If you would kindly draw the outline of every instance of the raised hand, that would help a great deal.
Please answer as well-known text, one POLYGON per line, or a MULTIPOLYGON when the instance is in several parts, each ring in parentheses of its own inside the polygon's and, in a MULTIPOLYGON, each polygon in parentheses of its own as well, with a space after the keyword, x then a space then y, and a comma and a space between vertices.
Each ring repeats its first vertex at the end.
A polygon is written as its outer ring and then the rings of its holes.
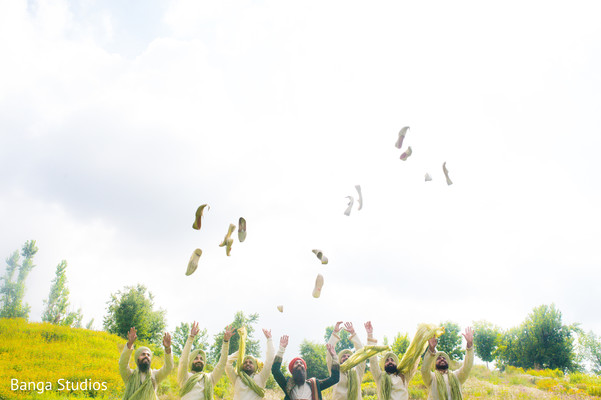
POLYGON ((263 330, 262 328, 264 334, 267 339, 270 339, 272 337, 271 330, 268 330, 263 328, 263 330))
POLYGON ((334 333, 339 334, 337 333, 341 330, 340 326, 343 322, 344 321, 340 321, 336 322, 333 332, 334 333))
POLYGON ((128 339, 127 345, 130 350, 137 338, 137 333, 135 327, 131 327, 127 335, 128 339))
POLYGON ((288 344, 289 339, 288 335, 283 335, 280 340, 280 346, 284 348, 286 348, 288 344))
POLYGON ((435 351, 438 341, 438 338, 434 337, 432 337, 432 338, 428 340, 429 346, 430 351, 433 352, 435 351))
POLYGON ((228 342, 233 335, 235 334, 235 331, 230 324, 225 329, 225 331, 223 336, 223 340, 224 342, 228 342))
POLYGON ((368 321, 364 324, 367 334, 368 334, 368 338, 372 338, 373 336, 373 328, 371 322, 372 321, 368 321))
POLYGON ((464 334, 462 334, 466 340, 468 349, 472 347, 473 343, 474 332, 472 327, 467 327, 464 334))
POLYGON ((170 354, 171 352, 171 336, 167 331, 164 335, 163 340, 163 345, 167 354, 170 354))
POLYGON ((327 350, 332 357, 335 357, 336 355, 335 351, 335 347, 329 343, 326 345, 327 349, 327 350))
POLYGON ((344 326, 344 328, 351 336, 355 334, 355 331, 352 323, 350 322, 346 322, 344 326))
POLYGON ((191 328, 190 335, 190 336, 194 337, 198 335, 200 331, 198 324, 198 322, 194 321, 191 328))

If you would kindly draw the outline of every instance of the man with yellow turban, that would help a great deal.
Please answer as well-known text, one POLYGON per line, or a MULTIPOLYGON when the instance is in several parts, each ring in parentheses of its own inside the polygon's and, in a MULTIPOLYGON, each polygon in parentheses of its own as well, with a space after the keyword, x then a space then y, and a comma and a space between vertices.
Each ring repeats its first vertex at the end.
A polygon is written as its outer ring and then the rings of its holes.
POLYGON ((128 331, 128 341, 126 345, 123 349, 119 361, 119 368, 120 374, 125 384, 125 391, 123 400, 158 400, 156 392, 159 383, 168 376, 172 369, 174 364, 171 349, 171 337, 169 333, 165 333, 163 340, 163 344, 165 351, 165 360, 164 364, 160 370, 154 370, 150 368, 152 357, 152 351, 147 347, 140 347, 135 351, 134 358, 138 368, 132 370, 129 366, 129 360, 133 351, 133 345, 137 338, 137 333, 134 326, 128 331))
POLYGON ((281 365, 286 346, 288 345, 289 337, 285 334, 280 340, 280 346, 271 369, 273 375, 276 381, 285 394, 285 400, 322 400, 322 391, 334 385, 339 381, 340 371, 340 367, 338 363, 338 358, 333 347, 328 343, 326 347, 332 358, 332 365, 330 369, 330 377, 325 379, 307 378, 306 369, 307 369, 306 362, 300 357, 293 358, 289 364, 288 368, 293 377, 286 378, 281 371, 281 365))
MULTIPOLYGON (((408 386, 413 376, 416 372, 421 356, 428 345, 428 340, 433 337, 442 335, 444 329, 433 325, 423 324, 419 324, 418 329, 408 348, 400 361, 397 355, 391 351, 385 352, 381 360, 381 366, 376 356, 370 357, 370 368, 376 383, 378 398, 380 400, 409 400, 408 386)), ((368 335, 368 344, 375 344, 376 340, 373 337, 373 328, 370 321, 365 324, 368 335)))
POLYGON ((178 368, 178 380, 180 387, 180 396, 182 400, 213 400, 213 390, 214 386, 219 380, 223 374, 229 350, 229 340, 235 332, 230 326, 226 327, 223 337, 223 342, 219 360, 212 372, 209 373, 203 372, 206 362, 206 355, 203 350, 197 349, 190 353, 194 339, 200 330, 197 322, 193 322, 189 336, 183 349, 178 368))
MULTIPOLYGON (((363 361, 348 371, 340 374, 340 380, 333 388, 333 400, 362 400, 361 389, 361 384, 367 362, 363 361)), ((357 350, 361 349, 363 346, 354 329, 352 323, 346 322, 343 328, 350 334, 349 338, 357 350)), ((335 326, 328 342, 331 346, 335 347, 340 340, 339 332, 342 321, 338 321, 335 326)), ((338 353, 338 358, 341 366, 354 352, 349 349, 344 349, 338 353)), ((328 352, 325 359, 329 370, 332 364, 332 358, 328 352)))
POLYGON ((430 339, 428 349, 424 357, 421 371, 424 382, 429 389, 429 400, 463 400, 461 386, 467 379, 473 364, 474 356, 473 337, 474 333, 472 327, 467 327, 463 335, 467 342, 466 355, 463 365, 457 370, 453 371, 449 371, 450 357, 443 351, 436 352, 437 338, 430 339), (432 372, 433 363, 436 371, 432 372))
MULTIPOLYGON (((265 364, 261 367, 257 359, 251 355, 241 355, 241 364, 235 368, 233 366, 234 361, 238 359, 239 352, 245 348, 241 345, 240 350, 230 355, 226 365, 226 373, 234 389, 233 400, 259 400, 265 396, 265 386, 271 372, 271 367, 274 360, 275 351, 270 330, 262 329, 267 341, 267 345, 265 357, 265 364)), ((241 340, 246 339, 241 336, 241 340)))

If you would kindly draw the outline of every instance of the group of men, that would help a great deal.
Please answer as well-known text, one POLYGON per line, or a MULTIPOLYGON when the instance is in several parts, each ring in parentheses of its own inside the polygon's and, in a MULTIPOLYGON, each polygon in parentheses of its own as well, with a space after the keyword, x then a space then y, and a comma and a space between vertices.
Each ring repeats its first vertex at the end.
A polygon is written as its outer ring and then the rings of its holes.
MULTIPOLYGON (((200 331, 197 322, 193 323, 179 362, 178 373, 179 393, 181 400, 213 400, 213 388, 225 371, 233 386, 233 400, 261 400, 265 394, 265 388, 270 372, 285 394, 284 400, 322 400, 322 391, 333 386, 332 400, 362 400, 361 385, 366 366, 366 360, 370 359, 370 368, 376 383, 378 400, 409 400, 408 385, 417 369, 426 340, 428 348, 423 358, 421 371, 424 382, 429 389, 429 400, 462 400, 461 386, 468 377, 474 359, 473 331, 469 326, 463 335, 467 343, 465 361, 459 369, 450 372, 450 358, 446 353, 436 350, 438 339, 433 335, 425 336, 416 334, 401 362, 396 354, 377 344, 373 336, 372 322, 365 323, 368 345, 364 348, 350 321, 343 325, 341 320, 335 326, 327 345, 326 361, 331 376, 325 379, 307 378, 307 363, 300 357, 293 358, 287 367, 292 377, 285 377, 281 370, 283 356, 289 340, 287 335, 282 336, 278 352, 274 355, 274 347, 270 330, 262 329, 267 341, 265 360, 263 368, 253 356, 244 354, 243 339, 239 351, 228 356, 229 342, 235 331, 229 326, 225 329, 219 361, 210 373, 205 372, 207 360, 205 352, 199 349, 191 351, 194 340, 200 331), (336 354, 334 349, 340 338, 339 334, 342 328, 346 330, 356 352, 346 349, 336 354), (378 360, 377 354, 383 352, 383 356, 378 360)), ((128 334, 128 341, 121 354, 119 362, 120 373, 125 383, 124 400, 157 400, 156 391, 160 382, 170 374, 174 366, 169 332, 164 335, 165 360, 161 370, 150 369, 152 353, 148 347, 139 347, 133 355, 138 368, 131 370, 128 365, 136 338, 136 330, 132 327, 128 334)))

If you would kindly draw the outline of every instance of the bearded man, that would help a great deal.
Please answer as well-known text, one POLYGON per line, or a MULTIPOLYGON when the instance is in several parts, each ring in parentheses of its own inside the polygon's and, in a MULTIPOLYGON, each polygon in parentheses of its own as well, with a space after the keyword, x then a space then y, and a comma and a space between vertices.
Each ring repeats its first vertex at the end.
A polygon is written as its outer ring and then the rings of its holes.
POLYGON ((234 388, 233 400, 259 400, 265 396, 265 386, 270 374, 275 352, 270 330, 262 329, 267 341, 267 345, 265 357, 265 364, 260 368, 258 360, 251 355, 241 355, 242 359, 241 366, 234 368, 233 363, 238 358, 238 354, 240 350, 230 355, 226 365, 226 373, 234 388))
POLYGON ((474 333, 472 327, 467 327, 463 335, 466 340, 467 346, 465 359, 463 365, 457 370, 453 371, 449 371, 450 357, 443 351, 436 352, 437 338, 430 339, 428 349, 424 357, 421 371, 424 382, 429 389, 429 400, 463 400, 461 386, 467 379, 473 364, 474 357, 473 338, 474 333), (432 373, 432 364, 435 364, 435 371, 432 373))
POLYGON ((200 349, 196 349, 190 354, 191 349, 194 339, 200 331, 197 322, 194 321, 191 328, 190 334, 182 351, 178 369, 178 380, 180 387, 180 396, 182 400, 213 400, 213 390, 214 386, 219 380, 223 374, 229 349, 229 341, 235 331, 230 326, 226 327, 223 337, 223 342, 219 360, 212 372, 210 373, 203 372, 206 365, 206 355, 204 351, 200 349))
MULTIPOLYGON (((374 356, 370 358, 370 366, 376 385, 379 400, 409 400, 408 385, 416 371, 422 354, 428 345, 428 340, 433 337, 439 336, 444 332, 443 328, 433 325, 423 324, 419 324, 417 331, 405 353, 400 361, 395 353, 390 351, 386 352, 381 360, 383 365, 379 364, 377 358, 374 356)), ((368 344, 375 344, 376 340, 373 337, 373 328, 369 320, 365 325, 368 336, 368 344)))
POLYGON ((330 387, 339 382, 340 373, 340 367, 338 363, 338 358, 333 347, 329 344, 326 345, 328 352, 332 358, 332 364, 330 368, 330 377, 322 380, 314 378, 307 379, 306 370, 306 363, 302 358, 298 357, 294 358, 289 364, 288 368, 293 378, 286 378, 281 371, 281 365, 286 346, 288 345, 289 337, 285 334, 280 340, 280 346, 271 369, 273 375, 276 381, 285 394, 285 400, 322 400, 322 396, 321 391, 330 387))
POLYGON ((168 376, 172 369, 174 364, 171 349, 171 337, 169 333, 165 333, 163 340, 163 344, 165 351, 165 360, 164 364, 160 370, 154 370, 150 368, 152 357, 152 351, 147 347, 140 347, 135 351, 134 358, 138 368, 132 370, 129 366, 129 360, 133 351, 133 345, 137 338, 137 333, 134 326, 128 331, 128 341, 126 345, 123 349, 119 361, 119 370, 122 378, 125 383, 125 391, 123 400, 158 400, 156 392, 159 383, 168 376))
MULTIPOLYGON (((333 400, 362 400, 361 387, 360 387, 365 370, 366 362, 364 361, 346 372, 340 374, 340 379, 333 389, 333 400)), ((356 334, 352 323, 346 322, 343 328, 350 334, 349 338, 357 351, 364 347, 356 334)), ((340 340, 339 332, 342 321, 338 321, 335 326, 328 342, 331 346, 335 347, 340 340)), ((341 366, 354 352, 349 349, 344 349, 337 354, 341 366)), ((329 370, 332 364, 332 358, 328 352, 325 359, 329 370)))

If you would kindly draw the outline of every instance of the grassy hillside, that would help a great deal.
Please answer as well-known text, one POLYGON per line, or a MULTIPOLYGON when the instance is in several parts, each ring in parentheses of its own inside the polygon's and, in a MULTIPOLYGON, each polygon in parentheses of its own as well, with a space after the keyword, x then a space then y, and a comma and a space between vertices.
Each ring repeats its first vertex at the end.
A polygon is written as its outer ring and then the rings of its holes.
MULTIPOLYGON (((118 372, 118 357, 125 340, 109 333, 63 327, 42 323, 29 323, 23 320, 0 319, 0 400, 50 399, 75 399, 82 398, 121 399, 124 386, 118 372), (15 378, 18 382, 19 390, 13 390, 15 378), (22 385, 26 385, 28 390, 21 390, 22 385), (68 391, 66 381, 71 383, 68 391), (51 382, 49 391, 47 382, 51 382)), ((512 399, 601 399, 601 377, 582 374, 564 374, 557 370, 530 371, 510 367, 506 372, 490 371, 483 366, 475 366, 464 388, 465 399, 484 399, 489 400, 512 399)), ((161 386, 158 396, 164 400, 178 399, 175 371, 161 386)), ((411 399, 427 399, 427 391, 418 372, 410 384, 411 399)), ((375 385, 369 371, 362 382, 363 400, 377 400, 375 385)), ((231 386, 224 376, 214 390, 216 399, 231 400, 231 386)), ((282 391, 277 388, 267 390, 266 400, 280 400, 284 397, 282 391)), ((162 362, 161 349, 153 349, 156 355, 153 359, 152 368, 161 368, 162 362)), ((331 400, 331 391, 324 392, 324 400, 331 400)), ((273 380, 269 386, 273 387, 273 380)))

